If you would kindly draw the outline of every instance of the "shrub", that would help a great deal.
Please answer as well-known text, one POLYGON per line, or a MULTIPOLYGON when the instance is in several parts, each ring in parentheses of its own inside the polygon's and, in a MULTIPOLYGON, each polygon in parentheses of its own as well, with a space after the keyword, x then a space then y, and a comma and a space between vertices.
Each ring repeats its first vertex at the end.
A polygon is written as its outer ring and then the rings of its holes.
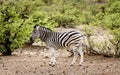
POLYGON ((115 46, 115 50, 113 51, 115 51, 115 55, 120 55, 120 35, 119 37, 120 33, 120 12, 119 14, 120 10, 120 4, 119 6, 120 2, 120 1, 114 0, 110 0, 109 6, 108 7, 105 13, 101 13, 97 14, 96 18, 96 20, 97 18, 96 23, 98 23, 98 25, 107 29, 111 32, 112 37, 113 35, 113 40, 112 38, 111 43, 115 46))
POLYGON ((0 4, 1 2, 0 9, 0 40, 1 38, 0 43, 0 52, 4 55, 11 55, 12 52, 17 48, 21 47, 25 42, 29 40, 30 34, 32 30, 34 25, 37 24, 39 24, 52 28, 55 26, 53 25, 51 24, 55 22, 54 21, 50 21, 47 17, 48 16, 44 13, 46 12, 40 12, 40 10, 39 9, 35 9, 39 7, 40 9, 42 5, 41 3, 36 5, 37 2, 36 2, 32 0, 29 1, 25 0, 24 1, 18 0, 17 1, 11 0, 7 0, 5 1, 1 1, 0 4))

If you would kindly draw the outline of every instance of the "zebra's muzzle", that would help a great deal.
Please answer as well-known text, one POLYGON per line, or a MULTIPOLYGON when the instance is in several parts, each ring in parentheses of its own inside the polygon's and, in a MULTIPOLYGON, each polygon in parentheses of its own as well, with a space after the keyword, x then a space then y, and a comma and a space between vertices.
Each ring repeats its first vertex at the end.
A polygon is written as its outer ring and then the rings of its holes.
POLYGON ((32 37, 30 37, 30 42, 31 44, 35 42, 34 41, 32 37))

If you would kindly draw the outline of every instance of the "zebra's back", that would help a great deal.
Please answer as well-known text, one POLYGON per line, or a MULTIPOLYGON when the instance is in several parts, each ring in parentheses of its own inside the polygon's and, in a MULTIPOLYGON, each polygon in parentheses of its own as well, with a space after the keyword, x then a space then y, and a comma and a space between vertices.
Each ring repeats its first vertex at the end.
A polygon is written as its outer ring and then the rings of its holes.
POLYGON ((78 32, 76 31, 70 31, 68 32, 61 33, 57 32, 53 32, 46 43, 48 46, 53 47, 57 49, 62 48, 69 48, 73 45, 79 45, 82 35, 78 32))

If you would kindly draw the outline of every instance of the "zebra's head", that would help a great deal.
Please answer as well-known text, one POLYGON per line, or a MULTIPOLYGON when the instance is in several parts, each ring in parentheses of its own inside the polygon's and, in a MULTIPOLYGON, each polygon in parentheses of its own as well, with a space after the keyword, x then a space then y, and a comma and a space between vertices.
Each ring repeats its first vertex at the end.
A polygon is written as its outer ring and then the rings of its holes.
POLYGON ((30 38, 30 42, 33 43, 35 39, 39 37, 40 36, 39 31, 40 26, 39 25, 35 25, 30 38))

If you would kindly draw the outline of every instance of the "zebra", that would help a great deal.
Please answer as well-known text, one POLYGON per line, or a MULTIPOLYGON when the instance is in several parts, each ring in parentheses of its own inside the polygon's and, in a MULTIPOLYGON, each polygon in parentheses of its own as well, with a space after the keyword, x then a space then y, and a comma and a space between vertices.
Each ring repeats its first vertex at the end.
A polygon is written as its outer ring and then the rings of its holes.
POLYGON ((72 50, 74 56, 72 61, 70 65, 71 65, 71 66, 75 64, 76 61, 79 54, 80 54, 81 58, 80 59, 79 65, 81 65, 83 62, 83 57, 82 42, 82 37, 83 37, 79 32, 75 31, 61 32, 57 32, 53 31, 50 29, 39 25, 35 25, 31 35, 30 38, 31 43, 34 43, 34 41, 37 37, 38 38, 42 41, 45 42, 46 46, 50 49, 50 57, 51 55, 49 65, 54 66, 56 62, 55 55, 55 49, 62 49, 64 48, 68 50, 72 50))

